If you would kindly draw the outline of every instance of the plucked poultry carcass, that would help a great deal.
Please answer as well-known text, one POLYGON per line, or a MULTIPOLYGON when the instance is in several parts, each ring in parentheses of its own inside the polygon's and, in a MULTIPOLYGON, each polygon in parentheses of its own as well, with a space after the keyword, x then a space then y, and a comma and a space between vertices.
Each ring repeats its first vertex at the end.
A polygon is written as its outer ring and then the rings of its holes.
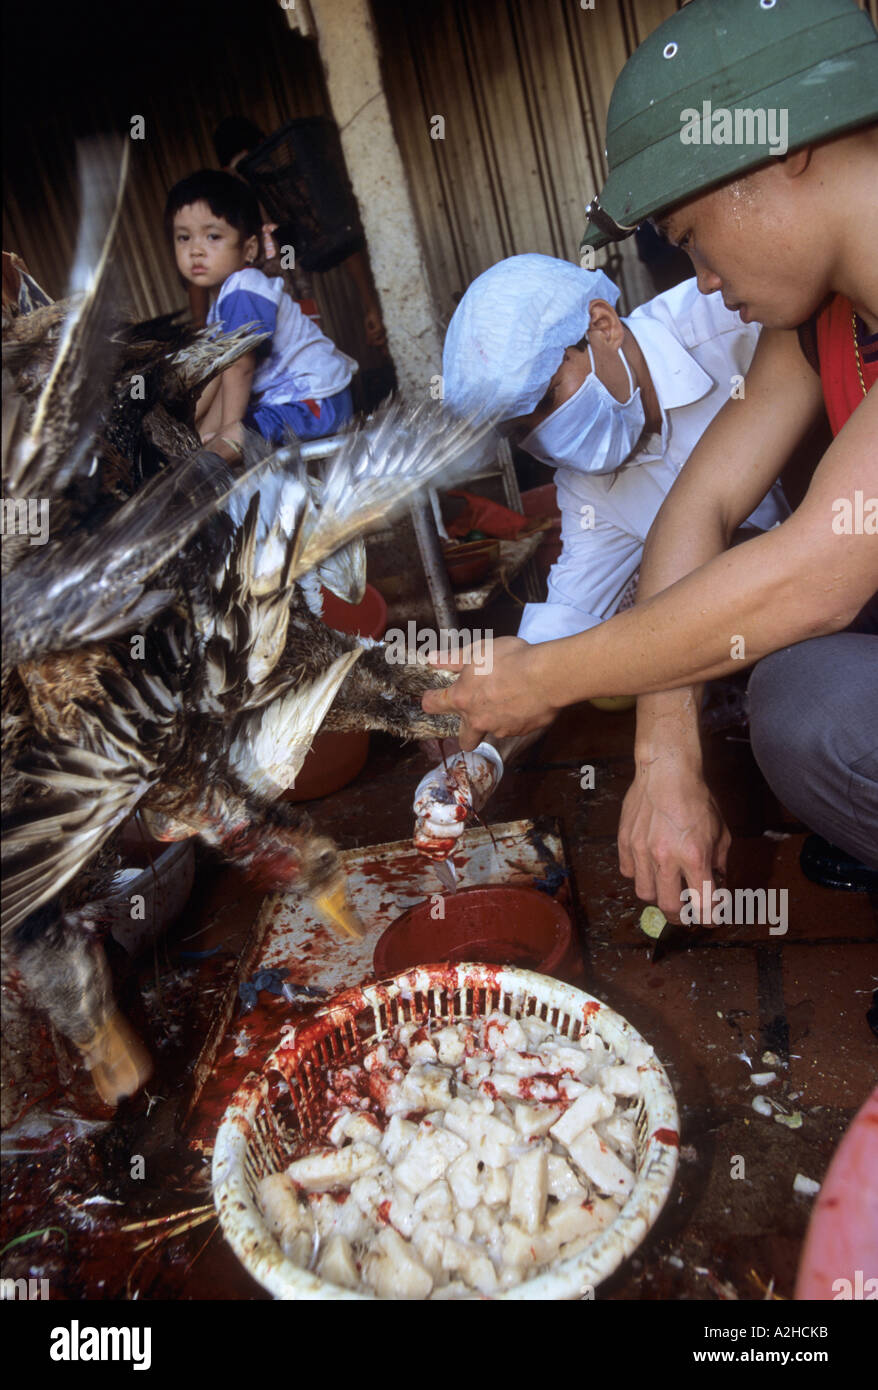
POLYGON ((4 543, 7 598, 3 626, 4 946, 35 1001, 84 1056, 100 1095, 112 1103, 137 1089, 150 1071, 146 1053, 118 1012, 100 939, 100 903, 117 863, 113 838, 137 809, 158 839, 199 835, 266 889, 312 893, 343 920, 337 851, 302 812, 277 798, 294 780, 320 725, 385 729, 407 738, 453 734, 457 719, 423 715, 419 695, 445 677, 426 668, 387 664, 381 644, 333 632, 320 617, 320 585, 355 603, 366 581, 362 532, 407 502, 418 488, 484 445, 488 433, 445 419, 440 408, 390 406, 350 435, 319 473, 306 470, 295 442, 271 452, 251 440, 243 476, 200 447, 189 426, 196 396, 208 378, 252 345, 252 334, 212 341, 176 329, 166 320, 127 334, 108 321, 105 249, 84 299, 62 316, 45 308, 46 333, 35 323, 13 333, 7 359, 13 378, 4 417, 4 497, 48 499, 52 527, 45 546, 17 534, 4 543), (35 394, 30 366, 55 333, 49 371, 35 394), (97 342, 101 390, 86 357, 97 342), (132 361, 147 390, 131 394, 132 361))

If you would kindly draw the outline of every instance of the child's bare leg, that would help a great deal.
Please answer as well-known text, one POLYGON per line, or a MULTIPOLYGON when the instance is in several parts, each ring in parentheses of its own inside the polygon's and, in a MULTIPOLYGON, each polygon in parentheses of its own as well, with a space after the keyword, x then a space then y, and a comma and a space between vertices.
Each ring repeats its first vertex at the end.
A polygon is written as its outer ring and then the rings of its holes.
POLYGON ((221 398, 221 390, 222 374, 220 373, 206 386, 197 401, 195 415, 196 426, 200 428, 203 420, 217 400, 221 398))
POLYGON ((206 412, 202 414, 200 420, 196 417, 197 428, 203 442, 207 444, 216 434, 222 425, 223 413, 223 400, 221 390, 216 390, 206 412))

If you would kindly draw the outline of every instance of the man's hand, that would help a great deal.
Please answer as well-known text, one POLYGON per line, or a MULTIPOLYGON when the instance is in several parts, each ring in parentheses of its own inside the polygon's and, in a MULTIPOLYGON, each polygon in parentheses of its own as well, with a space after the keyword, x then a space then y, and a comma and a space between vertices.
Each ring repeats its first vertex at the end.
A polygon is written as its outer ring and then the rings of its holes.
POLYGON ((707 912, 702 912, 702 888, 706 882, 712 895, 717 871, 724 876, 731 837, 711 793, 696 768, 673 763, 661 755, 652 761, 639 761, 636 776, 623 804, 618 841, 620 870, 625 877, 634 878, 637 896, 650 903, 656 903, 670 921, 680 921, 683 889, 687 887, 697 895, 698 920, 710 920, 709 903, 707 912))
POLYGON ((537 649, 521 639, 509 637, 492 642, 490 648, 481 643, 465 651, 456 659, 429 658, 432 665, 462 673, 451 687, 426 692, 422 699, 422 706, 426 713, 458 713, 462 716, 458 739, 464 751, 474 750, 487 734, 503 737, 540 730, 552 722, 558 710, 548 703, 534 675, 534 653, 537 649))

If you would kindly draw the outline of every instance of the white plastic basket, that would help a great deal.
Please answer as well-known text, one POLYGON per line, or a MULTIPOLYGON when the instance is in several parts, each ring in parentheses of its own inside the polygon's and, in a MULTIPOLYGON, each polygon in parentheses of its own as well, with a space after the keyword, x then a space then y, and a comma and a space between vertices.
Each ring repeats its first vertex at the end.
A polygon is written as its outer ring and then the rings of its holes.
MULTIPOLYGON (((275 1297, 283 1299, 372 1299, 372 1294, 342 1289, 293 1264, 270 1234, 254 1197, 260 1178, 287 1166, 297 1145, 311 1133, 320 1116, 320 1098, 325 1070, 361 1058, 363 1050, 400 1023, 433 1019, 445 1023, 485 1016, 498 1009, 515 1018, 536 1015, 558 1032, 574 1040, 591 1029, 621 1057, 640 1036, 621 1016, 589 994, 545 976, 514 968, 459 963, 418 967, 389 980, 343 992, 298 1027, 288 1030, 260 1073, 249 1076, 226 1111, 215 1142, 212 1173, 214 1200, 224 1234, 249 1273, 275 1297)), ((558 1300, 579 1298, 610 1275, 640 1244, 659 1215, 673 1183, 678 1157, 678 1117, 674 1096, 661 1063, 654 1056, 639 1068, 643 1082, 636 1115, 636 1182, 619 1216, 583 1251, 495 1297, 505 1300, 558 1300)))

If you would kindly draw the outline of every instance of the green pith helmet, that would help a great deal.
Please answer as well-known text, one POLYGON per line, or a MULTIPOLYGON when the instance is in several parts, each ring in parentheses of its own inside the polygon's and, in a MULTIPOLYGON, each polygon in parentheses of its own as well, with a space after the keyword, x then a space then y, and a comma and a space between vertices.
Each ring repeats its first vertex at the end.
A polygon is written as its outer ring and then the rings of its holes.
POLYGON ((608 179, 600 195, 585 209, 589 220, 581 247, 596 247, 630 236, 644 218, 770 161, 773 151, 768 143, 721 143, 712 136, 716 113, 741 111, 740 134, 760 134, 752 120, 754 112, 780 113, 786 112, 786 149, 793 150, 878 119, 878 35, 868 15, 852 0, 695 0, 652 32, 629 59, 614 87, 608 113, 607 138, 608 179))

